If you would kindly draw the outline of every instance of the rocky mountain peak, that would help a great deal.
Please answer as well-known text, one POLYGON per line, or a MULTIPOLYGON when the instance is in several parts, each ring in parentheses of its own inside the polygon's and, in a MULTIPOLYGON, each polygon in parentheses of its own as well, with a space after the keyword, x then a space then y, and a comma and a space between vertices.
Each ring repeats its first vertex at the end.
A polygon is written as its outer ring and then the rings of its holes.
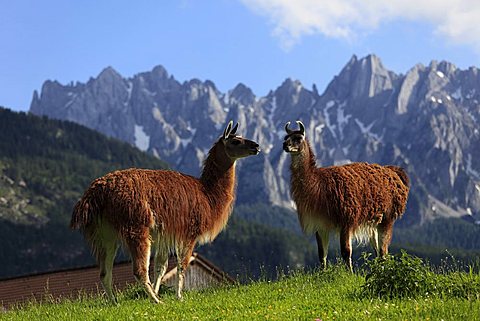
POLYGON ((288 78, 283 81, 283 83, 277 88, 276 92, 280 91, 292 93, 298 93, 303 87, 302 83, 298 80, 294 80, 290 78, 288 78))
POLYGON ((369 73, 384 73, 387 71, 379 57, 373 54, 370 54, 365 57, 358 59, 356 55, 353 55, 351 58, 343 68, 340 74, 354 71, 358 72, 369 73))
POLYGON ((392 89, 394 79, 397 78, 395 74, 387 70, 383 65, 380 59, 376 56, 372 55, 359 59, 354 55, 341 71, 328 86, 326 92, 331 92, 335 96, 341 96, 342 100, 349 99, 356 99, 360 97, 372 97, 384 91, 392 89))
POLYGON ((105 68, 98 74, 98 75, 96 79, 98 81, 114 81, 118 80, 122 81, 123 79, 122 77, 113 67, 109 66, 105 68))
POLYGON ((255 101, 255 96, 253 92, 250 88, 246 86, 242 83, 239 83, 234 89, 229 92, 229 95, 230 99, 233 99, 239 103, 246 106, 249 105, 253 105, 255 101))
POLYGON ((457 71, 457 67, 452 63, 445 61, 441 61, 438 65, 438 70, 442 71, 445 75, 452 75, 457 71))
POLYGON ((358 57, 354 54, 353 54, 349 61, 347 63, 344 67, 343 69, 350 68, 352 68, 350 67, 356 65, 358 61, 358 57))
POLYGON ((163 66, 159 65, 158 65, 154 67, 151 72, 153 78, 160 79, 165 79, 169 77, 169 75, 167 71, 163 66))

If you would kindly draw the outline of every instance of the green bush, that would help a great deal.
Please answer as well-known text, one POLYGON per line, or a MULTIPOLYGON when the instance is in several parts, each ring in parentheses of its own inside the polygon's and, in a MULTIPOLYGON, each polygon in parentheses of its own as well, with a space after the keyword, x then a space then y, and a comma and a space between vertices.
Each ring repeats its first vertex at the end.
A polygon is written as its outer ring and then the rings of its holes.
POLYGON ((400 253, 394 256, 389 255, 384 258, 376 258, 372 260, 368 259, 369 255, 365 253, 364 257, 366 270, 365 283, 360 287, 359 295, 363 298, 380 298, 384 299, 430 297, 449 298, 472 299, 476 300, 480 299, 480 272, 478 266, 469 266, 467 273, 463 267, 457 264, 454 258, 452 258, 452 263, 445 264, 434 272, 431 267, 419 258, 406 253, 404 250, 400 253))
POLYGON ((436 291, 433 272, 429 268, 420 258, 409 255, 404 250, 395 256, 389 255, 383 258, 376 258, 372 260, 368 260, 368 255, 365 259, 365 264, 368 272, 365 277, 365 282, 361 288, 361 296, 372 298, 414 298, 420 296, 427 296, 436 291))

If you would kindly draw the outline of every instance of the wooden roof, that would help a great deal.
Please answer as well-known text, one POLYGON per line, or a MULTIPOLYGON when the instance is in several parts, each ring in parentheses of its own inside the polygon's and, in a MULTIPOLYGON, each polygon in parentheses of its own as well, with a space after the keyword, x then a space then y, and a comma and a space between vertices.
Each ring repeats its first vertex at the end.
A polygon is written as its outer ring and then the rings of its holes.
MULTIPOLYGON (((96 295, 104 292, 100 282, 98 266, 90 266, 59 271, 12 278, 10 279, 0 280, 0 303, 5 307, 15 304, 34 300, 37 301, 42 301, 46 299, 75 298, 81 293, 92 295, 96 295)), ((189 267, 186 272, 185 285, 185 290, 202 288, 223 283, 235 283, 234 279, 203 257, 196 253, 191 256, 189 267)), ((129 284, 135 283, 130 262, 122 262, 114 265, 113 272, 113 282, 117 290, 122 290, 129 284)), ((176 283, 176 274, 177 270, 175 258, 171 257, 167 271, 164 277, 164 283, 169 286, 174 286, 176 283)), ((152 278, 152 270, 153 264, 151 264, 150 271, 150 275, 152 278)))

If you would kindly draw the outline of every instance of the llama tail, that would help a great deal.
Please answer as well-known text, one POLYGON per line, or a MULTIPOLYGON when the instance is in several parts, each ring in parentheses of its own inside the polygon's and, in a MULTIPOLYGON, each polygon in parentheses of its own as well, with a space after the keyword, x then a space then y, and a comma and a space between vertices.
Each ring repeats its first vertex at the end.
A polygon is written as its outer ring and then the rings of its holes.
POLYGON ((91 224, 94 217, 98 216, 103 206, 103 195, 102 191, 99 186, 94 183, 84 194, 82 198, 77 202, 73 210, 70 226, 71 229, 84 229, 91 224))
POLYGON ((399 177, 403 183, 406 187, 410 187, 410 180, 407 173, 406 172, 402 167, 389 165, 386 167, 394 171, 399 177))

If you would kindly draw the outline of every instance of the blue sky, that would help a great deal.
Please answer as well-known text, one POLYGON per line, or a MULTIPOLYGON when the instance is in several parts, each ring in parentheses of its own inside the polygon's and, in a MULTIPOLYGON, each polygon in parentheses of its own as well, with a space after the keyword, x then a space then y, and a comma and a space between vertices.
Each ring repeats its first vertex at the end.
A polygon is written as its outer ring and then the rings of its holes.
POLYGON ((28 110, 34 90, 40 90, 44 80, 51 79, 66 84, 72 81, 86 82, 91 77, 96 77, 106 66, 111 66, 125 77, 153 69, 155 65, 161 65, 180 82, 195 78, 213 81, 222 92, 232 89, 240 82, 250 87, 257 96, 263 96, 280 85, 288 77, 300 80, 308 89, 315 83, 321 93, 354 53, 360 57, 373 53, 380 57, 385 67, 398 73, 405 73, 417 63, 427 64, 432 60, 448 60, 463 69, 480 64, 480 2, 469 0, 404 0, 380 1, 338 0, 334 1, 312 0, 245 0, 117 1, 0 0, 0 105, 15 110, 28 110))

